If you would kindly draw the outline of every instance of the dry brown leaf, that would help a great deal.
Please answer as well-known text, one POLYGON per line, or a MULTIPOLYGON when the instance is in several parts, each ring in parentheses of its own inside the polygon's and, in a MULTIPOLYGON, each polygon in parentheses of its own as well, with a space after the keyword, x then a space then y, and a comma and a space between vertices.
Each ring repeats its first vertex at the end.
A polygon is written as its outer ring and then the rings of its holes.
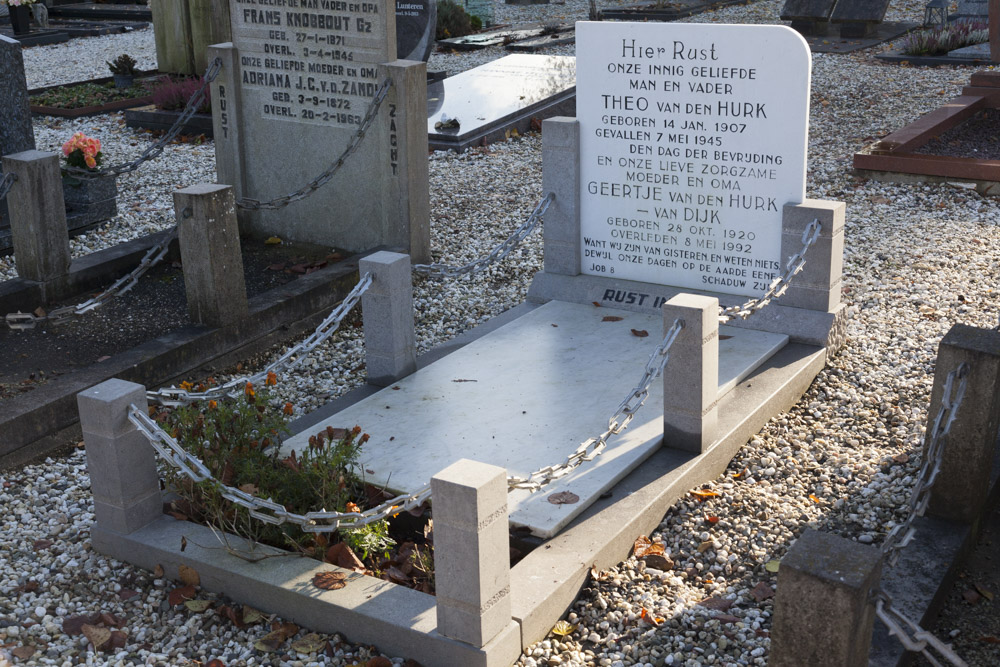
POLYGON ((613 316, 609 315, 602 318, 602 322, 616 322, 621 321, 625 318, 618 316, 613 316))
POLYGON ((689 493, 703 500, 708 498, 721 496, 720 494, 714 491, 708 490, 694 490, 689 493))
POLYGON ((577 626, 570 623, 564 620, 559 620, 552 629, 551 633, 557 636, 563 637, 571 635, 575 630, 577 626))
POLYGON ((649 334, 647 330, 643 330, 631 329, 631 333, 635 336, 641 338, 648 337, 649 334))
POLYGON ((26 660, 34 655, 37 649, 33 646, 22 645, 11 650, 11 654, 21 660, 26 660))
POLYGON ((254 644, 254 648, 265 653, 273 653, 280 647, 285 640, 285 637, 279 632, 271 632, 257 640, 254 644))
POLYGON ((722 611, 728 611, 733 604, 733 600, 722 598, 718 596, 713 596, 696 603, 700 606, 710 609, 722 611))
POLYGON ((321 651, 326 643, 326 639, 316 633, 311 633, 291 643, 290 648, 295 651, 305 654, 315 653, 321 651))
POLYGON ((639 536, 634 543, 634 556, 637 558, 643 558, 649 555, 662 555, 666 552, 664 546, 660 543, 655 543, 645 536, 639 536))
POLYGON ((752 594, 758 602, 761 602, 772 597, 775 595, 774 591, 767 583, 762 581, 757 584, 751 591, 752 594))
POLYGON ((324 590, 338 590, 346 587, 346 572, 330 571, 323 571, 316 574, 312 580, 313 585, 324 590))
POLYGON ((341 542, 333 545, 327 551, 325 557, 327 562, 343 568, 360 572, 364 572, 365 568, 362 562, 354 553, 346 543, 341 542))
POLYGON ((53 541, 45 539, 41 539, 33 541, 33 549, 38 550, 47 549, 53 545, 53 541))
POLYGON ((200 577, 197 571, 188 566, 181 564, 179 567, 179 578, 183 584, 196 587, 200 585, 200 577))
POLYGON ((909 455, 905 453, 901 453, 892 457, 892 460, 897 463, 907 463, 910 459, 909 455))
POLYGON ((161 564, 157 564, 153 571, 154 577, 158 579, 164 577, 165 572, 161 564))
POLYGON ((111 631, 106 628, 88 624, 84 624, 81 629, 83 634, 90 642, 94 647, 95 650, 100 651, 111 640, 111 631))
POLYGON ((248 625, 263 621, 265 619, 265 615, 261 612, 254 608, 244 605, 242 609, 242 622, 248 625))
POLYGON ((392 662, 388 659, 382 656, 377 656, 368 660, 364 667, 393 667, 392 662))
POLYGON ((977 592, 990 601, 993 601, 994 597, 993 593, 979 584, 975 582, 974 586, 977 592))
POLYGON ((168 595, 168 601, 171 606, 178 606, 186 600, 194 599, 196 593, 195 588, 189 585, 173 589, 168 595))
POLYGON ((184 604, 189 610, 195 613, 201 613, 207 610, 214 604, 212 600, 196 599, 194 600, 187 600, 184 604))
POLYGON ((578 495, 568 491, 564 491, 558 493, 552 494, 547 497, 549 503, 558 505, 565 504, 572 504, 577 503, 580 499, 578 495))

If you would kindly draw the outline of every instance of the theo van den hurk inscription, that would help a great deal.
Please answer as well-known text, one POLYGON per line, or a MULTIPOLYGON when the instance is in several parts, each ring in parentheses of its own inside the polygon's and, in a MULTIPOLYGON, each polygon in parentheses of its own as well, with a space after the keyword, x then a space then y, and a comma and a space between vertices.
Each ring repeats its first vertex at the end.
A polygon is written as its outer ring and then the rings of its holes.
POLYGON ((354 128, 361 122, 368 104, 379 87, 378 62, 385 60, 385 21, 380 18, 380 3, 337 0, 235 0, 232 18, 234 35, 239 37, 241 75, 246 113, 304 123, 354 128))
POLYGON ((582 22, 577 26, 577 116, 580 124, 582 273, 747 296, 761 295, 784 268, 780 248, 782 208, 787 203, 801 203, 805 194, 806 149, 811 61, 808 45, 799 34, 783 26, 755 26, 582 22))

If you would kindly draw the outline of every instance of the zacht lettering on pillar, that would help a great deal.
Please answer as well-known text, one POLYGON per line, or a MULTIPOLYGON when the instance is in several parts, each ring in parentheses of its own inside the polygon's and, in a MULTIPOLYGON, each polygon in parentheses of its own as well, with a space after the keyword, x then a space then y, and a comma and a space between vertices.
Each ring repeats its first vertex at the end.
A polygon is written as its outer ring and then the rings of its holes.
POLYGON ((784 269, 780 251, 782 206, 804 200, 811 55, 801 35, 784 26, 763 26, 582 22, 577 27, 578 61, 577 114, 581 131, 581 221, 583 273, 749 296, 760 295, 784 269))

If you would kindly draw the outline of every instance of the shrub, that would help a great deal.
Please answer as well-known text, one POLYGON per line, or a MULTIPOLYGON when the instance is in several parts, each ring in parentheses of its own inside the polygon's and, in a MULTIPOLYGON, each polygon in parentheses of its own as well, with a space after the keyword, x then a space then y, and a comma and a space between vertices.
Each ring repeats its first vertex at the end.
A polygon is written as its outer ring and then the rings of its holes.
MULTIPOLYGON (((181 110, 187 105, 188 101, 202 85, 203 81, 201 77, 174 79, 164 74, 151 89, 154 105, 161 110, 181 110)), ((211 100, 210 89, 207 89, 203 102, 198 106, 197 113, 211 114, 211 100)))
POLYGON ((106 62, 110 71, 115 75, 130 76, 134 76, 138 74, 137 65, 137 61, 127 54, 122 54, 110 62, 106 62))
POLYGON ((907 35, 902 42, 902 53, 915 56, 936 55, 942 55, 956 49, 982 43, 989 40, 988 24, 983 21, 960 21, 941 28, 915 31, 907 35))
POLYGON ((477 17, 472 17, 465 12, 464 8, 452 0, 439 0, 437 7, 436 39, 439 40, 468 35, 481 27, 481 20, 477 17), (478 22, 479 28, 474 28, 474 21, 478 22))

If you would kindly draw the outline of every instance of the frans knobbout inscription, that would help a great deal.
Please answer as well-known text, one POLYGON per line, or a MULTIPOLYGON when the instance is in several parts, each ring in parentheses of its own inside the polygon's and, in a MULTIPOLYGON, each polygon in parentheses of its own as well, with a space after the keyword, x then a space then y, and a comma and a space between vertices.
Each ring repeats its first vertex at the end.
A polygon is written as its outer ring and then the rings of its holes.
POLYGON ((385 21, 379 19, 380 3, 337 0, 236 0, 232 13, 233 32, 240 45, 240 66, 247 113, 298 122, 338 127, 358 126, 379 85, 377 63, 383 50, 385 21))
POLYGON ((718 26, 622 23, 583 23, 578 26, 578 62, 577 113, 581 126, 581 200, 582 272, 740 295, 760 295, 781 271, 780 226, 783 205, 804 199, 810 60, 808 46, 797 33, 782 26, 718 26))

